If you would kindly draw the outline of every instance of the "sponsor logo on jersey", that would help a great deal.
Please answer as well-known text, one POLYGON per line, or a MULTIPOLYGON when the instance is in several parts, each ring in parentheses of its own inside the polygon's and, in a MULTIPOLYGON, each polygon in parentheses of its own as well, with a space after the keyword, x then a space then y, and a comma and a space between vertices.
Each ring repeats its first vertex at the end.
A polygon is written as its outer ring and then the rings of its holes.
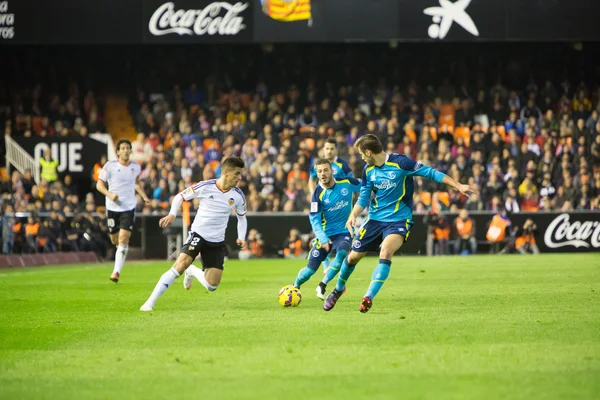
POLYGON ((374 185, 377 189, 383 190, 393 188, 397 186, 397 183, 388 181, 389 180, 384 180, 379 183, 374 185))
POLYGON ((335 206, 332 207, 326 210, 329 212, 336 211, 345 207, 350 203, 347 201, 340 201, 336 203, 335 206))

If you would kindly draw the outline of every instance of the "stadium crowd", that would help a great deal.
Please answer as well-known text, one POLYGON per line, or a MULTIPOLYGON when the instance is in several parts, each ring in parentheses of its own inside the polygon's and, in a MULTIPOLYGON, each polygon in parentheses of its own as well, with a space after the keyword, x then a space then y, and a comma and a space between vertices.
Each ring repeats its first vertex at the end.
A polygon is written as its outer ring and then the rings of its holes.
MULTIPOLYGON (((364 163, 352 145, 364 133, 377 134, 388 151, 407 155, 437 169, 462 182, 478 185, 481 195, 466 198, 415 177, 414 208, 416 213, 467 210, 511 211, 564 210, 596 210, 600 209, 600 94, 597 71, 590 73, 583 57, 564 57, 572 50, 532 56, 526 48, 507 53, 499 50, 479 53, 470 63, 461 51, 440 50, 438 55, 397 55, 393 49, 380 48, 375 61, 373 47, 280 47, 209 48, 200 56, 180 48, 167 55, 163 49, 140 50, 129 57, 124 75, 137 84, 130 97, 130 111, 138 134, 132 145, 132 159, 142 165, 141 180, 152 203, 146 207, 140 200, 138 213, 164 214, 172 197, 194 182, 220 176, 220 160, 233 155, 242 157, 249 171, 242 185, 251 212, 307 211, 311 194, 307 186, 313 163, 327 139, 335 139, 338 156, 348 161, 355 176, 360 177, 364 163), (556 57, 546 64, 543 57, 556 57)), ((83 135, 104 130, 101 99, 94 95, 92 86, 79 84, 74 80, 60 87, 46 87, 33 80, 31 84, 0 91, 0 122, 6 135, 83 135)), ((59 220, 73 210, 91 212, 100 210, 102 199, 74 185, 69 176, 35 186, 29 174, 14 172, 2 202, 3 211, 55 212, 47 221, 59 220)), ((56 247, 66 245, 73 220, 63 225, 56 247)), ((90 218, 92 214, 82 214, 78 222, 82 230, 90 218)), ((94 232, 103 229, 100 223, 88 228, 94 232)), ((36 247, 25 238, 23 246, 29 249, 36 247)), ((106 161, 98 157, 98 169, 106 161)))

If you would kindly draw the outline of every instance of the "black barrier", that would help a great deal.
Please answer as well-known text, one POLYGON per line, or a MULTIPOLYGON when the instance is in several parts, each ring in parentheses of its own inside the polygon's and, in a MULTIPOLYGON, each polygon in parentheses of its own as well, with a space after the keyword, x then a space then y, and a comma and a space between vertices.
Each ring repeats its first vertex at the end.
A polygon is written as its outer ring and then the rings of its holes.
MULTIPOLYGON (((522 226, 527 218, 532 218, 538 227, 536 241, 542 253, 581 252, 600 252, 600 212, 569 212, 567 213, 522 213, 511 215, 512 225, 522 226)), ((288 213, 272 214, 264 213, 252 214, 248 213, 248 229, 257 229, 265 242, 268 256, 277 256, 277 251, 281 249, 286 238, 293 227, 304 233, 312 233, 308 217, 301 213, 288 213)), ((167 233, 157 225, 162 215, 138 215, 135 220, 135 224, 130 241, 130 247, 141 247, 145 259, 165 259, 167 255, 167 233)), ((424 214, 413 214, 414 223, 408 240, 397 254, 426 254, 425 250, 428 228, 423 222, 424 214)), ((485 237, 488 225, 494 214, 487 213, 474 213, 470 215, 476 223, 476 237, 480 249, 488 249, 485 237)), ((236 250, 237 229, 237 218, 233 216, 229 219, 225 241, 231 251, 236 250)), ((177 235, 182 233, 180 228, 171 228, 170 233, 177 235)), ((448 221, 452 224, 457 214, 447 214, 448 221)), ((456 232, 452 227, 451 238, 455 237, 456 232)), ((40 217, 45 217, 49 213, 41 213, 40 217)), ((21 217, 30 215, 22 212, 21 217)))
POLYGON ((107 144, 89 137, 69 137, 53 136, 41 137, 37 136, 33 137, 16 136, 12 139, 35 159, 35 163, 39 166, 40 159, 44 157, 44 151, 50 148, 53 159, 59 161, 57 169, 59 173, 69 174, 76 178, 88 178, 92 176, 94 165, 99 162, 102 154, 106 155, 108 149, 107 144))
MULTIPOLYGON (((571 212, 569 213, 522 213, 511 215, 511 221, 513 225, 522 226, 527 218, 532 218, 538 226, 536 241, 542 253, 575 252, 600 252, 600 212, 571 212)), ((248 229, 258 229, 267 245, 267 251, 273 255, 281 248, 291 229, 296 228, 303 233, 311 233, 311 229, 308 217, 300 213, 272 214, 248 214, 248 229)), ((158 225, 159 216, 140 216, 138 223, 142 231, 140 242, 145 244, 145 258, 166 258, 166 237, 158 225)), ((424 215, 415 213, 413 226, 408 240, 398 253, 405 254, 425 254, 425 250, 428 228, 423 222, 424 215)), ((470 215, 476 222, 476 237, 481 249, 487 250, 489 246, 485 237, 488 225, 494 214, 488 213, 474 213, 470 215)), ((230 217, 226 233, 226 243, 232 251, 236 248, 237 230, 237 217, 230 217)), ((457 214, 447 214, 447 217, 452 226, 457 214)), ((451 229, 451 238, 455 238, 455 230, 451 229)))
POLYGON ((597 19, 600 14, 600 2, 592 0, 420 0, 228 0, 224 1, 208 0, 105 0, 101 2, 74 0, 55 2, 44 0, 0 0, 0 42, 41 44, 102 43, 227 43, 380 41, 532 41, 600 41, 600 31, 597 27, 597 19))

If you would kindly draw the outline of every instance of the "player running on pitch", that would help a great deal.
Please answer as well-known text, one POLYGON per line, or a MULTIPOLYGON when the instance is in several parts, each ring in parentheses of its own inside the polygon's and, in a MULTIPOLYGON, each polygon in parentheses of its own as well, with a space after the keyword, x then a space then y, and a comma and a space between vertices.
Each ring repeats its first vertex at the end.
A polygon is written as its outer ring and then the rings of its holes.
MULTIPOLYGON (((346 161, 338 157, 337 156, 337 144, 335 138, 328 138, 325 143, 322 150, 323 158, 328 160, 330 162, 333 173, 333 178, 337 180, 347 179, 355 176, 354 175, 351 169, 346 161)), ((309 183, 309 191, 314 192, 317 186, 317 166, 316 162, 310 172, 309 183)), ((328 257, 324 259, 322 263, 326 271, 333 258, 333 252, 330 252, 328 257)))
POLYGON ((368 217, 354 238, 351 251, 342 264, 336 287, 327 298, 323 307, 325 311, 331 310, 344 292, 346 283, 356 266, 368 251, 379 251, 379 262, 372 275, 370 285, 360 305, 359 311, 365 313, 371 308, 373 300, 389 275, 393 255, 403 244, 409 235, 412 224, 413 176, 422 176, 440 183, 446 184, 466 195, 477 193, 471 186, 461 184, 448 176, 432 168, 423 165, 403 155, 385 153, 381 143, 375 135, 367 134, 357 140, 354 146, 367 164, 363 170, 361 191, 358 200, 353 209, 347 222, 347 227, 352 230, 357 217, 368 204, 372 193, 376 194, 370 204, 368 217))
POLYGON ((120 277, 120 273, 125 262, 128 250, 128 246, 135 219, 135 210, 137 203, 135 192, 139 194, 147 205, 150 201, 139 183, 139 176, 141 172, 141 168, 139 164, 130 161, 132 148, 130 140, 122 139, 117 142, 116 147, 118 159, 107 162, 101 170, 96 187, 98 191, 106 197, 107 223, 112 244, 118 246, 115 255, 114 267, 110 280, 116 283, 120 277))
POLYGON ((245 197, 241 190, 235 186, 241 181, 244 164, 243 160, 237 157, 230 157, 222 163, 222 173, 220 178, 200 182, 193 186, 187 188, 173 199, 169 215, 159 220, 159 226, 164 229, 172 224, 183 201, 188 201, 194 198, 200 198, 200 204, 192 225, 188 238, 183 246, 179 256, 172 267, 162 275, 149 298, 141 307, 140 311, 152 311, 157 300, 172 284, 175 280, 185 272, 184 287, 189 290, 195 276, 207 290, 212 291, 216 290, 221 280, 224 266, 225 248, 225 232, 232 209, 236 211, 238 220, 237 229, 238 235, 237 244, 243 250, 246 246, 247 221, 245 216, 247 207, 245 197), (200 253, 202 269, 196 267, 191 264, 200 253))
POLYGON ((318 297, 324 300, 327 283, 335 277, 339 271, 342 262, 346 257, 351 247, 351 234, 345 226, 347 220, 352 208, 352 194, 360 190, 360 180, 352 178, 337 180, 333 178, 333 171, 330 160, 325 159, 319 159, 314 163, 320 183, 313 193, 310 208, 310 222, 316 237, 313 242, 313 246, 309 254, 309 260, 307 266, 300 270, 294 285, 297 289, 314 274, 323 260, 334 250, 337 252, 335 259, 325 271, 325 275, 316 290, 318 297))

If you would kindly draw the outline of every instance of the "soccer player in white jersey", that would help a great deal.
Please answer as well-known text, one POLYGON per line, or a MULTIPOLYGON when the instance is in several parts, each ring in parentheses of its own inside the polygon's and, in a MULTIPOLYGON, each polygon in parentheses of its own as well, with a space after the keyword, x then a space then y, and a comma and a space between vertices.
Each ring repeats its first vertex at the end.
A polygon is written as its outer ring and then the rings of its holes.
POLYGON ((118 246, 115 255, 114 269, 109 279, 115 283, 119 280, 121 270, 125 262, 128 250, 128 246, 135 219, 135 210, 137 203, 135 192, 139 193, 146 204, 150 202, 139 182, 139 176, 141 172, 141 168, 139 164, 130 161, 132 149, 131 142, 125 139, 120 139, 116 145, 118 159, 107 162, 101 170, 96 187, 99 192, 106 196, 107 223, 112 244, 118 246))
POLYGON ((184 287, 189 290, 195 277, 207 290, 212 291, 216 290, 221 280, 224 266, 225 248, 225 233, 231 211, 235 210, 238 219, 237 230, 238 235, 237 244, 243 250, 246 246, 247 221, 245 216, 247 208, 244 194, 236 186, 241 180, 244 163, 242 159, 237 157, 230 157, 223 162, 221 178, 203 181, 195 185, 187 188, 173 199, 169 215, 159 220, 159 226, 164 229, 172 224, 182 203, 197 198, 201 200, 188 237, 181 250, 180 254, 172 267, 161 276, 151 295, 141 307, 140 311, 152 311, 157 300, 173 283, 180 275, 185 273, 184 282, 184 287), (196 267, 191 264, 200 253, 202 269, 196 267))

